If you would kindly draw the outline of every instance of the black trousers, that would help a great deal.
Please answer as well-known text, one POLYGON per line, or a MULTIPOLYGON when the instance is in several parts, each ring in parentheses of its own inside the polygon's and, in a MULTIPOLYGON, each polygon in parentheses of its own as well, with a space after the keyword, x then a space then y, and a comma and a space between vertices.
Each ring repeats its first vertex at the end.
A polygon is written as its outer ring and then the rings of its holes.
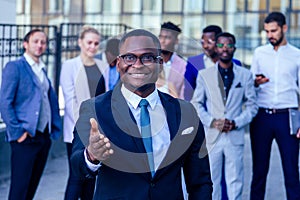
POLYGON ((11 153, 11 182, 9 194, 9 200, 32 200, 34 196, 47 161, 49 151, 51 144, 51 140, 48 132, 43 133, 37 132, 35 137, 27 137, 23 142, 19 143, 16 141, 10 142, 12 152, 11 153))
POLYGON ((288 112, 272 114, 269 114, 262 110, 260 110, 250 125, 250 133, 253 164, 253 174, 251 186, 250 199, 253 200, 264 200, 267 176, 269 168, 270 156, 273 139, 276 141, 279 149, 285 182, 286 194, 288 200, 300 200, 300 194, 299 171, 298 163, 299 153, 299 140, 295 136, 291 136, 289 132, 289 121, 288 112))
POLYGON ((78 177, 73 173, 72 168, 70 164, 70 159, 72 152, 72 143, 66 143, 67 147, 68 158, 69 166, 69 176, 65 193, 65 195, 64 199, 67 200, 78 200, 79 198, 82 200, 92 200, 93 198, 96 178, 86 178, 78 177))

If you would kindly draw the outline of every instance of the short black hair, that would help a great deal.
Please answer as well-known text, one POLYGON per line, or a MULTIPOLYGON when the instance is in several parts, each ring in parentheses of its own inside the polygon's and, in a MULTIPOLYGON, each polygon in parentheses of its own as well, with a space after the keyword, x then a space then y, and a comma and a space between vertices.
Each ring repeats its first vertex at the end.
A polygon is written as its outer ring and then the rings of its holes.
POLYGON ((135 29, 129 32, 124 34, 120 41, 119 46, 119 51, 120 49, 126 40, 127 38, 135 36, 144 36, 152 38, 153 41, 156 46, 157 46, 158 54, 159 56, 161 53, 161 47, 159 39, 152 33, 151 32, 144 29, 135 29))
POLYGON ((215 41, 217 41, 219 37, 225 37, 232 38, 234 44, 236 44, 236 40, 234 35, 228 32, 221 32, 223 33, 218 33, 220 34, 216 35, 216 37, 215 41))
MULTIPOLYGON (((30 37, 35 33, 37 32, 41 32, 45 34, 47 36, 46 33, 41 29, 35 28, 37 29, 33 29, 31 30, 24 36, 23 41, 24 42, 29 42, 30 37)), ((47 41, 48 41, 48 37, 47 37, 47 41)))
POLYGON ((105 50, 106 52, 110 52, 112 55, 117 56, 119 55, 119 46, 120 40, 117 38, 112 38, 107 41, 105 50))
POLYGON ((281 27, 286 24, 286 19, 283 13, 279 12, 272 12, 265 18, 264 23, 277 22, 277 24, 281 27))
POLYGON ((222 32, 222 28, 216 25, 210 25, 206 27, 202 30, 202 34, 203 33, 213 32, 215 35, 215 36, 221 33, 222 32))
POLYGON ((179 27, 179 25, 175 25, 175 24, 169 21, 170 22, 165 22, 161 25, 161 29, 169 30, 173 32, 176 36, 182 32, 182 31, 179 27))

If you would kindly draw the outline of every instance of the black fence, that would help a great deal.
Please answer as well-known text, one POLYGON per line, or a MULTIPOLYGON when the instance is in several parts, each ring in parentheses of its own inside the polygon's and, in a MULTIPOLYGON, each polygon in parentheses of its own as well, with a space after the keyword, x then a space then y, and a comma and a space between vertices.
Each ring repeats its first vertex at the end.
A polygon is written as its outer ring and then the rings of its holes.
POLYGON ((0 24, 0 63, 1 67, 0 74, 0 83, 1 81, 2 70, 6 63, 19 57, 23 54, 23 38, 27 32, 29 32, 31 29, 38 28, 43 30, 47 33, 49 42, 48 47, 45 53, 42 58, 45 63, 47 67, 47 72, 49 77, 54 85, 55 88, 58 92, 60 70, 62 62, 67 59, 74 57, 78 55, 80 50, 77 44, 78 36, 81 29, 83 25, 88 25, 92 26, 98 30, 101 34, 101 41, 103 42, 107 40, 108 38, 118 36, 132 28, 124 24, 107 24, 103 23, 99 24, 70 23, 62 23, 60 27, 48 25, 26 25, 4 24, 0 24))

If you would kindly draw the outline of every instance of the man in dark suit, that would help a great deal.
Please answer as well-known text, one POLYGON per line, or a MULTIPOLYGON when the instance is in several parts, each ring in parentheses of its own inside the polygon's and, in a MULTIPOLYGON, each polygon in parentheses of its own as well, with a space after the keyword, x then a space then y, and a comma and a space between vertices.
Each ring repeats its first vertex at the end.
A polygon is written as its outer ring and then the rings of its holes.
POLYGON ((120 55, 117 60, 117 68, 120 73, 121 81, 113 90, 82 103, 80 110, 80 116, 76 124, 73 153, 71 159, 72 165, 75 172, 83 177, 93 177, 98 175, 94 198, 103 200, 108 199, 129 199, 133 200, 162 199, 183 199, 181 172, 183 167, 189 199, 211 199, 212 191, 212 184, 210 174, 208 157, 204 141, 205 139, 203 127, 192 105, 184 101, 174 98, 169 95, 160 92, 155 88, 155 83, 162 68, 162 61, 159 41, 155 35, 142 29, 136 29, 123 36, 120 42, 120 55), (145 122, 147 117, 150 124, 146 126, 145 122), (145 101, 148 107, 141 105, 145 101), (150 135, 144 136, 147 131, 150 135))
POLYGON ((33 29, 25 35, 23 43, 25 51, 24 56, 17 60, 7 63, 3 71, 2 78, 2 85, 0 93, 0 106, 2 117, 6 125, 6 140, 10 142, 12 154, 11 157, 11 183, 9 195, 9 199, 14 200, 28 200, 33 198, 43 172, 47 159, 48 154, 51 144, 51 138, 56 139, 60 137, 61 123, 61 117, 60 119, 57 97, 45 72, 45 65, 40 58, 47 48, 47 35, 41 30, 37 29, 33 29))

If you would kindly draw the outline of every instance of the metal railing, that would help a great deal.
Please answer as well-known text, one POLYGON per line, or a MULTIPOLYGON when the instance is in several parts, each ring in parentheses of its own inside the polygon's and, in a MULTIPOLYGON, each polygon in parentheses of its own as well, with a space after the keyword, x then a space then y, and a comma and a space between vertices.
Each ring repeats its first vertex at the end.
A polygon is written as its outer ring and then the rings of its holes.
POLYGON ((0 84, 1 82, 2 70, 7 62, 18 59, 24 52, 23 47, 23 38, 27 32, 28 32, 32 29, 37 28, 44 30, 47 34, 49 43, 46 51, 42 58, 45 63, 47 67, 47 73, 55 88, 58 92, 60 70, 62 61, 74 57, 78 55, 80 50, 77 44, 78 36, 82 26, 87 25, 93 26, 95 28, 102 34, 101 41, 104 41, 110 37, 114 37, 123 33, 132 28, 124 24, 107 24, 103 23, 97 24, 73 23, 64 23, 59 26, 60 27, 48 25, 28 25, 6 24, 0 24, 0 84))

